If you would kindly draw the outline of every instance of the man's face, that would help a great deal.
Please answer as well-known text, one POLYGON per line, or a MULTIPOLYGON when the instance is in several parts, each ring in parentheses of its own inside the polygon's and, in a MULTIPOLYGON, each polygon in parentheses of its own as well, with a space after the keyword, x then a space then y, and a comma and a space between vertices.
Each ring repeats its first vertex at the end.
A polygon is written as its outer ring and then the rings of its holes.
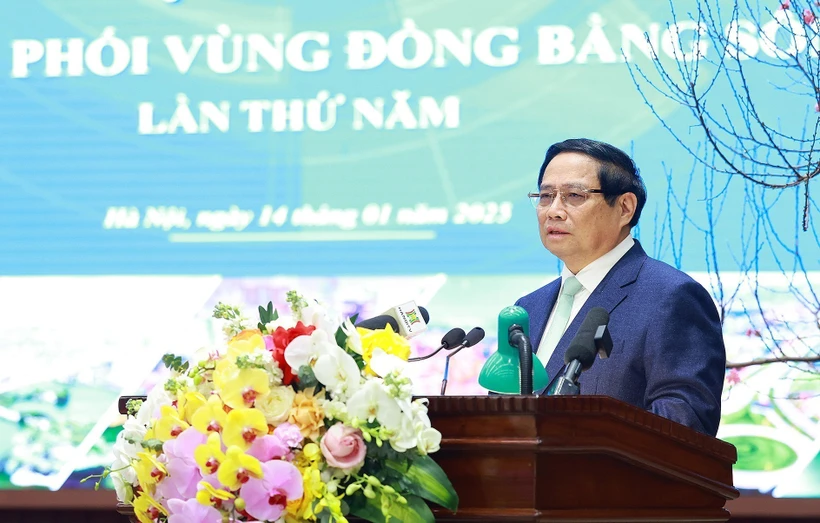
MULTIPOLYGON (((557 194, 550 206, 537 206, 537 213, 541 239, 544 246, 565 263, 569 270, 576 273, 598 258, 610 251, 629 234, 628 224, 636 208, 630 203, 635 197, 630 193, 619 196, 614 206, 608 206, 602 194, 589 193, 580 205, 572 206, 571 198, 567 198, 567 204, 557 194)), ((584 194, 583 189, 600 190, 598 174, 599 165, 596 160, 581 153, 563 152, 554 157, 545 169, 540 188, 541 192, 556 190, 563 194, 584 194)))

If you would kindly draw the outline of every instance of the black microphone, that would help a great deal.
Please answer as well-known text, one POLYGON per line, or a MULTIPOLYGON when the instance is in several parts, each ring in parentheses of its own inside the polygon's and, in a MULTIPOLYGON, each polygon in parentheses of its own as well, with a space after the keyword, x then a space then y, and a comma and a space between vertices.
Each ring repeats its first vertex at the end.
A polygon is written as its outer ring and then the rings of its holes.
POLYGON ((445 334, 441 341, 441 345, 431 353, 427 355, 408 359, 408 362, 422 361, 435 355, 443 349, 451 350, 452 349, 458 347, 463 344, 466 336, 464 330, 460 328, 453 328, 445 334))
POLYGON ((385 329, 389 324, 393 331, 400 334, 406 338, 410 338, 424 331, 429 321, 429 313, 424 307, 416 306, 414 302, 409 302, 390 309, 383 314, 356 323, 355 326, 372 330, 385 329), (415 308, 417 308, 421 318, 419 319, 415 314, 415 308))
POLYGON ((484 330, 479 327, 475 327, 469 332, 461 343, 459 348, 447 355, 445 365, 444 375, 441 386, 441 395, 445 394, 448 378, 450 358, 465 348, 473 346, 478 343, 484 338, 485 334, 484 330))
POLYGON ((609 313, 603 307, 594 307, 588 313, 575 336, 571 342, 564 356, 566 370, 556 384, 554 395, 580 395, 580 387, 578 382, 581 372, 589 369, 595 361, 595 357, 600 350, 608 356, 611 351, 612 342, 606 327, 609 320, 609 313))
POLYGON ((389 325, 391 326, 394 332, 399 332, 399 328, 398 323, 395 318, 387 315, 381 315, 363 320, 355 324, 355 326, 371 330, 384 329, 389 325))

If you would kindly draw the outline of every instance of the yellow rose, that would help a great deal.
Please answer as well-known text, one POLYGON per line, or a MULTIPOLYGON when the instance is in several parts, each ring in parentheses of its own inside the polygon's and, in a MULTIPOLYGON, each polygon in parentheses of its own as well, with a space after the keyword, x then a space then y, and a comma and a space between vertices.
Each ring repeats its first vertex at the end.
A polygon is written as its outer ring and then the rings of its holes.
POLYGON ((288 386, 279 386, 271 389, 269 393, 256 401, 255 408, 261 411, 264 415, 268 424, 276 426, 287 420, 289 417, 296 394, 292 388, 288 386))
POLYGON ((319 440, 320 432, 324 427, 324 413, 322 407, 323 400, 313 395, 314 390, 310 388, 296 394, 294 398, 289 417, 288 422, 297 426, 300 430, 303 437, 316 441, 319 440))

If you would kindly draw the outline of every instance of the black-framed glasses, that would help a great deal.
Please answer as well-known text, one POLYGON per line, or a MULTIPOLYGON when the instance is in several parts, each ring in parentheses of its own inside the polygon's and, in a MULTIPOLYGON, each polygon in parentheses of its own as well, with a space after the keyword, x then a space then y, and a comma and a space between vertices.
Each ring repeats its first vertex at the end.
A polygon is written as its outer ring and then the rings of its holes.
POLYGON ((585 203, 591 194, 603 194, 602 189, 591 189, 580 186, 568 186, 558 189, 549 189, 536 193, 527 193, 534 207, 540 207, 549 208, 555 201, 556 197, 559 197, 564 205, 570 207, 578 207, 585 203))

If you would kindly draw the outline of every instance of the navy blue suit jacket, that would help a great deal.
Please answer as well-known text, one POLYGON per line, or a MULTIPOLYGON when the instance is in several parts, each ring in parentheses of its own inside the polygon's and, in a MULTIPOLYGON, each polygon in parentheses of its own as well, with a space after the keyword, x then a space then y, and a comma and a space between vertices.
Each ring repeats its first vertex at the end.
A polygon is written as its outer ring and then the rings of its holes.
MULTIPOLYGON (((710 435, 716 435, 719 423, 725 364, 725 352, 718 312, 708 292, 688 275, 660 261, 649 258, 637 241, 635 245, 620 259, 594 291, 568 327, 547 364, 547 372, 550 380, 563 371, 565 352, 589 310, 599 305, 610 313, 609 329, 614 343, 610 359, 596 359, 592 367, 580 375, 581 393, 611 396, 710 435)), ((560 277, 516 302, 527 311, 530 319, 530 335, 533 345, 537 347, 544 331, 547 320, 557 298, 561 282, 560 277)))

